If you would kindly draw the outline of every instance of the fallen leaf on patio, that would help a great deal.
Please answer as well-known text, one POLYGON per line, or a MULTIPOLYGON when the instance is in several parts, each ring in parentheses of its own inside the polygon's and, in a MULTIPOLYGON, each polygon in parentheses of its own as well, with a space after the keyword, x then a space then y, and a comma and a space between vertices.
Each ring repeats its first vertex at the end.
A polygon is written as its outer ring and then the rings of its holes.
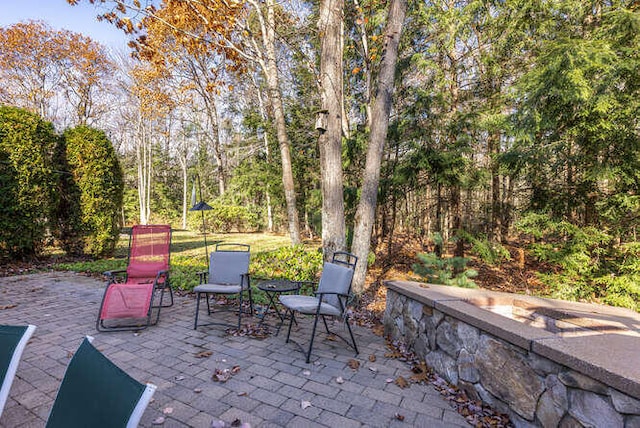
POLYGON ((337 377, 336 379, 336 383, 341 384, 345 383, 344 382, 344 379, 341 377, 337 377))
POLYGON ((247 396, 247 392, 240 392, 236 395, 241 396, 247 396))
POLYGON ((304 370, 302 374, 306 376, 310 376, 311 374, 312 373, 308 370, 304 370))
POLYGON ((206 358, 212 355, 213 352, 211 351, 202 351, 194 355, 196 359, 197 358, 206 358))
POLYGON ((215 381, 221 382, 225 382, 230 379, 231 375, 229 369, 225 369, 221 370, 219 369, 215 369, 214 374, 213 372, 212 379, 215 381))
POLYGON ((384 381, 387 383, 392 383, 394 380, 392 378, 388 378, 384 381))
POLYGON ((408 382, 404 377, 400 376, 397 379, 396 377, 395 383, 398 387, 403 388, 403 389, 409 387, 409 383, 408 382))
POLYGON ((201 393, 202 391, 202 389, 200 388, 196 388, 192 391, 195 393, 201 393))
POLYGON ((185 377, 181 375, 177 375, 179 376, 175 376, 175 378, 174 378, 176 381, 180 381, 185 379, 185 377))
POLYGON ((301 401, 301 408, 304 409, 305 409, 312 406, 311 402, 307 401, 303 401, 305 400, 301 401))
POLYGON ((370 355, 368 359, 369 359, 370 362, 375 362, 377 358, 376 357, 376 356, 372 354, 373 355, 370 355))
POLYGON ((231 423, 231 427, 240 427, 242 423, 240 419, 236 419, 231 423))
POLYGON ((395 416, 396 419, 400 421, 404 421, 405 417, 405 416, 398 413, 396 413, 395 416))
POLYGON ((165 422, 165 418, 161 416, 152 421, 152 424, 155 425, 161 425, 165 422))
POLYGON ((222 359, 221 362, 226 363, 226 359, 222 359))
POLYGON ((224 421, 220 420, 214 420, 213 422, 212 420, 211 427, 209 428, 224 428, 226 427, 226 423, 224 421))
POLYGON ((167 415, 173 413, 173 408, 171 407, 167 407, 163 409, 163 413, 167 415))
POLYGON ((354 370, 356 370, 359 368, 360 364, 359 360, 351 359, 347 362, 348 367, 349 367, 354 370))
POLYGON ((13 308, 17 306, 17 304, 7 304, 9 305, 4 305, 0 306, 0 310, 4 310, 13 308))
POLYGON ((233 366, 231 370, 231 374, 235 374, 239 372, 240 370, 240 366, 236 365, 237 366, 233 366))
POLYGON ((372 328, 372 332, 376 335, 379 336, 383 336, 384 334, 384 325, 380 324, 378 324, 372 328))
POLYGON ((137 337, 141 334, 138 332, 137 332, 133 333, 134 338, 135 337, 137 337))
POLYGON ((67 358, 71 359, 74 355, 74 352, 72 351, 68 351, 67 356, 67 358))
POLYGON ((401 359, 400 358, 404 357, 404 354, 398 351, 394 351, 383 354, 387 358, 401 359))
POLYGON ((326 336, 326 340, 333 341, 337 341, 337 337, 333 334, 329 334, 326 336))
POLYGON ((430 378, 429 379, 430 371, 425 362, 422 362, 414 366, 412 370, 415 374, 411 376, 411 380, 417 383, 424 382, 429 382, 430 378))
POLYGON ((378 368, 376 367, 371 366, 370 365, 369 370, 375 373, 379 372, 378 371, 378 368))

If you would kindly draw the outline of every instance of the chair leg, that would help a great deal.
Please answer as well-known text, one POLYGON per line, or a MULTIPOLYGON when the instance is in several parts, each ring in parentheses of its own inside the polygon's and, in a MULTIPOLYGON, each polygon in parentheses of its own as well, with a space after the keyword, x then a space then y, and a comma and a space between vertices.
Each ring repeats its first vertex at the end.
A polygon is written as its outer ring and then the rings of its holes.
MULTIPOLYGON (((202 293, 197 293, 196 296, 196 309, 194 325, 194 330, 196 330, 197 326, 198 316, 199 312, 200 300, 200 294, 202 293)), ((206 297, 206 294, 205 295, 206 297)))
POLYGON ((323 314, 322 318, 327 334, 331 334, 331 332, 328 327, 328 324, 327 324, 325 316, 323 314))
POLYGON ((347 315, 345 319, 346 324, 351 338, 356 355, 360 353, 359 352, 355 341, 354 335, 353 335, 349 320, 348 315, 347 315))
POLYGON ((294 319, 294 312, 290 310, 289 311, 291 315, 290 318, 290 322, 288 328, 286 343, 289 343, 292 326, 294 319))
MULTIPOLYGON (((310 356, 312 349, 313 345, 319 316, 320 315, 316 314, 312 331, 309 347, 306 358, 306 363, 310 363, 310 356)), ((325 327, 326 325, 326 320, 325 322, 325 327)), ((323 319, 324 321, 324 316, 323 319)))
POLYGON ((238 318, 238 324, 237 329, 240 330, 241 326, 241 320, 243 309, 243 294, 242 289, 239 294, 239 299, 238 318))
POLYGON ((249 292, 250 310, 250 315, 253 316, 254 314, 253 302, 252 293, 251 287, 248 288, 249 292))

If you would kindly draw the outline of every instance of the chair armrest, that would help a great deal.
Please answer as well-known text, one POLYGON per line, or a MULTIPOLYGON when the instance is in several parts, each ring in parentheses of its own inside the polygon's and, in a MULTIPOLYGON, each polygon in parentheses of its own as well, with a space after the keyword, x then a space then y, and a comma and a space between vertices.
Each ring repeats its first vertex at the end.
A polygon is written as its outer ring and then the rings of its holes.
POLYGON ((118 276, 122 276, 126 277, 126 272, 128 272, 124 269, 120 270, 107 271, 103 272, 103 275, 107 277, 108 283, 108 285, 118 282, 118 276))
POLYGON ((207 271, 199 271, 201 272, 196 272, 199 278, 199 283, 201 284, 205 284, 207 281, 209 272, 207 271))

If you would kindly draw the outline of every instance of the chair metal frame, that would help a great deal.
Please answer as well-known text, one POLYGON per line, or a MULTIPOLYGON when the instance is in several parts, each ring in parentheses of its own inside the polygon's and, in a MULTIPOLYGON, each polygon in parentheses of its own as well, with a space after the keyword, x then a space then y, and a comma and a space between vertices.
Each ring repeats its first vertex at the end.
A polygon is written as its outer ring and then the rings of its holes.
POLYGON ((341 293, 322 291, 322 274, 318 286, 318 290, 314 293, 316 297, 310 296, 297 296, 287 295, 279 297, 281 303, 286 309, 286 313, 285 318, 289 317, 289 323, 287 334, 286 343, 289 343, 292 326, 296 322, 295 312, 310 315, 314 315, 314 320, 311 337, 306 355, 306 363, 310 363, 310 357, 312 350, 317 329, 318 319, 321 318, 325 327, 326 332, 339 338, 355 350, 356 355, 359 353, 355 339, 351 328, 349 316, 347 309, 348 300, 352 297, 351 290, 353 275, 358 259, 356 255, 343 251, 338 251, 333 254, 332 261, 324 264, 323 274, 330 264, 351 270, 348 287, 346 293, 341 293), (330 330, 326 320, 326 316, 338 316, 342 318, 347 327, 351 340, 350 342, 341 335, 330 330), (340 315, 323 313, 323 303, 327 304, 326 300, 328 296, 334 296, 338 306, 328 303, 334 308, 339 310, 340 315), (294 306, 301 301, 304 301, 309 310, 302 311, 299 309, 294 309, 288 305, 294 306), (311 309, 315 306, 315 310, 311 309))
MULTIPOLYGON (((21 357, 26 346, 33 334, 36 328, 34 325, 20 326, 0 325, 0 335, 8 337, 15 343, 12 350, 4 356, 12 355, 7 362, 8 363, 2 381, 0 388, 0 416, 1 416, 9 394, 21 357)), ((11 349, 3 340, 3 354, 11 349)))
POLYGON ((151 325, 156 325, 159 320, 161 308, 171 307, 174 301, 172 288, 170 284, 169 269, 170 263, 172 232, 170 225, 134 225, 129 236, 129 249, 127 261, 127 269, 108 271, 103 273, 107 278, 107 283, 96 322, 96 329, 103 332, 110 331, 116 331, 139 330, 144 329, 151 325), (104 324, 105 319, 102 318, 103 307, 110 287, 125 287, 129 285, 136 287, 144 286, 153 282, 153 287, 151 291, 150 301, 145 323, 137 325, 115 326, 109 327, 104 324), (131 263, 133 248, 136 244, 137 236, 143 235, 145 230, 158 230, 162 233, 168 233, 167 259, 165 264, 162 265, 163 269, 155 270, 155 277, 145 276, 145 281, 141 283, 130 283, 129 280, 132 275, 131 263), (154 306, 155 294, 156 290, 160 290, 159 304, 154 306), (170 301, 168 304, 163 304, 164 294, 168 290, 170 301), (155 319, 152 320, 153 310, 157 309, 155 319), (140 235, 137 230, 141 230, 140 235))
POLYGON ((238 295, 238 321, 237 326, 222 322, 211 322, 199 325, 201 326, 212 325, 219 325, 241 328, 242 314, 246 313, 243 306, 245 292, 248 292, 249 298, 249 315, 253 317, 253 300, 248 263, 247 264, 247 272, 243 272, 239 273, 239 282, 235 283, 231 282, 227 283, 210 284, 208 281, 213 273, 215 273, 216 265, 215 259, 224 254, 247 253, 248 261, 250 257, 250 245, 237 243, 217 243, 215 249, 215 251, 211 253, 209 263, 209 271, 198 272, 199 280, 199 285, 194 288, 196 295, 196 309, 194 323, 194 331, 198 326, 198 322, 200 307, 200 301, 203 294, 205 298, 207 306, 207 315, 213 314, 209 297, 209 294, 238 295), (239 286, 240 291, 223 291, 223 286, 229 286, 235 288, 239 286), (211 287, 217 291, 208 291, 211 287))

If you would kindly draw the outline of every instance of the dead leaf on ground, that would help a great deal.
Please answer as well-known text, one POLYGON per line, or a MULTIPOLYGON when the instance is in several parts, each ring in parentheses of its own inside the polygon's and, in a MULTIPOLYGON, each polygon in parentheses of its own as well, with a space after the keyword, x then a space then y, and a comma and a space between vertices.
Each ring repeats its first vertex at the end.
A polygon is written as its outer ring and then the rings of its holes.
POLYGON ((302 402, 301 400, 301 408, 304 409, 305 409, 312 406, 311 402, 303 400, 302 402))
POLYGON ((404 421, 405 417, 405 416, 398 413, 396 413, 395 416, 396 419, 400 421, 404 421))
POLYGON ((341 377, 337 377, 336 379, 336 383, 341 384, 345 383, 344 382, 344 379, 341 377))
POLYGON ((248 395, 247 392, 240 392, 236 395, 241 396, 246 396, 248 395))
POLYGON ((427 366, 425 362, 420 362, 419 364, 414 366, 411 370, 415 373, 411 376, 411 380, 417 383, 423 382, 427 382, 430 380, 429 375, 430 375, 430 371, 427 366))
POLYGON ((172 414, 174 409, 171 407, 167 407, 163 409, 163 414, 168 415, 168 414, 172 414))
POLYGON ((195 358, 205 358, 209 357, 214 353, 211 351, 202 351, 195 354, 195 358))
POLYGON ((374 362, 378 359, 377 358, 376 356, 372 354, 371 356, 370 354, 368 358, 370 362, 374 362))
POLYGON ((201 393, 202 391, 202 389, 200 388, 196 388, 192 391, 195 393, 201 393))
POLYGON ((0 310, 4 310, 13 308, 17 307, 17 304, 7 304, 9 305, 4 305, 0 306, 0 310))
POLYGON ((354 370, 358 370, 360 366, 360 362, 358 360, 354 359, 350 359, 347 363, 348 367, 349 367, 354 370))
POLYGON ((370 365, 369 370, 375 373, 379 372, 378 371, 378 368, 373 366, 371 366, 370 365))
POLYGON ((240 427, 242 424, 241 420, 237 418, 238 419, 236 419, 231 423, 231 427, 240 427))
POLYGON ((404 377, 400 376, 393 382, 399 387, 404 389, 409 387, 409 383, 404 377))
POLYGON ((333 341, 337 341, 337 339, 336 335, 332 334, 328 334, 326 337, 326 340, 333 341))
POLYGON ((301 373, 305 376, 310 376, 311 374, 312 373, 308 370, 305 370, 301 373))
POLYGON ((161 425, 165 422, 165 418, 161 416, 152 421, 153 426, 154 425, 161 425))
POLYGON ((372 328, 372 332, 376 335, 382 337, 384 334, 384 325, 380 324, 378 324, 373 327, 372 328))
POLYGON ((236 365, 231 368, 231 374, 237 374, 240 370, 240 366, 236 365))

